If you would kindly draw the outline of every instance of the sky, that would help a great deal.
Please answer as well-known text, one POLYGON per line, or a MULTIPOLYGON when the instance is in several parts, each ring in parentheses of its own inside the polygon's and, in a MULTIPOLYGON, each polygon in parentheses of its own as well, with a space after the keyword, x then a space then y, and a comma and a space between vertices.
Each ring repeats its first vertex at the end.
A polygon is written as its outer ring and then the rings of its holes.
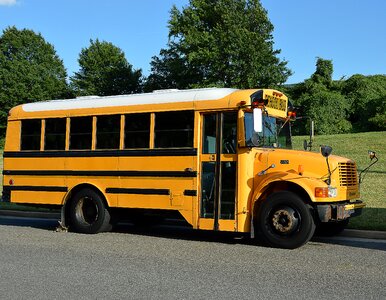
MULTIPOLYGON (((189 0, 0 0, 0 35, 8 26, 15 26, 19 29, 27 28, 42 34, 45 40, 53 45, 58 55, 63 61, 69 76, 79 70, 78 60, 81 49, 90 46, 90 39, 110 42, 124 51, 127 60, 137 69, 141 68, 144 75, 148 75, 150 71, 150 63, 152 56, 158 55, 161 48, 165 48, 168 40, 168 19, 173 5, 180 9, 189 4, 189 0)), ((370 75, 379 74, 386 74, 386 0, 261 0, 262 5, 268 12, 268 16, 275 28, 273 33, 274 49, 281 49, 279 57, 288 61, 288 67, 295 73, 287 80, 288 84, 301 82, 310 77, 315 70, 315 64, 318 57, 333 61, 334 71, 333 78, 338 79, 356 74, 370 75)))

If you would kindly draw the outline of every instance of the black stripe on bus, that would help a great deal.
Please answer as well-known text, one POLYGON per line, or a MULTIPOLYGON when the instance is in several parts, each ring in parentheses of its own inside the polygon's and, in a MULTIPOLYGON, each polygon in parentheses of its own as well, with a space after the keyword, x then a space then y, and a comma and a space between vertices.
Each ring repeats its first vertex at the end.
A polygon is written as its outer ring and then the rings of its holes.
POLYGON ((195 190, 185 190, 184 193, 185 196, 197 196, 197 191, 195 190))
POLYGON ((95 150, 91 151, 89 150, 67 151, 6 151, 3 153, 3 157, 8 158, 39 158, 62 157, 134 157, 169 156, 197 156, 197 149, 193 148, 188 149, 160 149, 138 150, 95 150))
POLYGON ((124 177, 181 177, 188 178, 197 177, 197 171, 103 171, 65 170, 4 170, 2 175, 10 175, 41 176, 98 176, 115 177, 119 176, 124 177))
POLYGON ((170 190, 168 189, 150 189, 130 188, 106 188, 106 193, 115 194, 129 194, 148 195, 170 195, 170 190))
POLYGON ((67 192, 68 190, 68 188, 67 187, 57 186, 5 186, 4 189, 6 189, 8 191, 35 191, 54 192, 67 192))

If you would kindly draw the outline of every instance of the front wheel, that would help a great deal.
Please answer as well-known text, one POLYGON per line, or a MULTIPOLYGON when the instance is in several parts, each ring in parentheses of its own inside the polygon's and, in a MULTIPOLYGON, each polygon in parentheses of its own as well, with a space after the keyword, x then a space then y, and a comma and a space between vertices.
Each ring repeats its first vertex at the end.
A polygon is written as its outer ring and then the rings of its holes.
POLYGON ((276 192, 267 198, 260 206, 257 223, 257 228, 263 240, 269 244, 270 246, 282 248, 293 249, 301 246, 309 241, 315 232, 315 223, 309 207, 303 201, 298 195, 290 192, 276 192))
POLYGON ((110 214, 104 203, 102 197, 95 191, 93 189, 85 188, 75 194, 70 204, 69 212, 70 230, 81 233, 96 233, 111 230, 111 225, 110 223, 111 219, 110 214))

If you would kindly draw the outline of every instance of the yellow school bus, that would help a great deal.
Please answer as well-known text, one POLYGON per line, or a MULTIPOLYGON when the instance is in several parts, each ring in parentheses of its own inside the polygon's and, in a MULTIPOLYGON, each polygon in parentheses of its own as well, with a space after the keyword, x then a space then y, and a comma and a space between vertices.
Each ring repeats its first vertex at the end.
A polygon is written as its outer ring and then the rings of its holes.
POLYGON ((95 96, 31 103, 15 107, 9 113, 4 154, 3 201, 41 206, 62 207, 62 226, 76 232, 93 233, 110 230, 116 211, 121 208, 124 213, 140 216, 144 212, 176 212, 196 229, 249 233, 260 237, 271 246, 287 248, 298 248, 311 238, 317 226, 328 225, 332 228, 343 228, 349 218, 360 213, 364 205, 359 199, 359 193, 356 166, 352 160, 331 155, 328 146, 322 149, 325 157, 317 153, 291 150, 291 114, 287 97, 279 91, 268 89, 239 90, 210 88, 206 89, 157 91, 152 93, 101 97, 95 96))

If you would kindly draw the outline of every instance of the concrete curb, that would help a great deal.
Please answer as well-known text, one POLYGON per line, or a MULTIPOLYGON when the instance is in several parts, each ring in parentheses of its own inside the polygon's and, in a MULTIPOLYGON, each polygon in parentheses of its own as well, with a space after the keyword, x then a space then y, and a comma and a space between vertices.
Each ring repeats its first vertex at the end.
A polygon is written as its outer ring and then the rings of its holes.
MULTIPOLYGON (((60 220, 61 216, 60 212, 51 212, 29 211, 7 210, 0 210, 0 216, 20 217, 29 218, 52 219, 56 220, 60 220)), ((342 233, 336 236, 343 237, 363 238, 366 239, 375 239, 386 240, 386 231, 375 231, 365 230, 345 229, 342 233)))
POLYGON ((380 231, 360 230, 350 229, 346 229, 340 234, 336 236, 348 237, 361 238, 369 239, 373 239, 386 240, 386 232, 384 231, 380 231))

